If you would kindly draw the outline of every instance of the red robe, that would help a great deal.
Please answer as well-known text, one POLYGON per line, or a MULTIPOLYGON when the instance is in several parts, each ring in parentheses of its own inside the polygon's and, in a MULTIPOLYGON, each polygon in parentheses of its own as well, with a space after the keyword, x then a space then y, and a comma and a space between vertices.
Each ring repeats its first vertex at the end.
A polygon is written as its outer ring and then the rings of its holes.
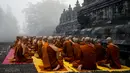
POLYGON ((100 44, 95 44, 96 52, 96 60, 97 62, 105 59, 105 56, 106 52, 102 45, 100 44))
POLYGON ((121 67, 120 61, 119 58, 119 47, 118 47, 115 45, 111 43, 107 45, 107 50, 106 48, 107 56, 107 63, 110 63, 110 66, 113 68, 120 69, 121 67))
POLYGON ((74 52, 74 60, 72 64, 73 64, 73 67, 77 68, 79 64, 78 63, 80 62, 81 52, 80 45, 78 43, 74 43, 76 44, 73 44, 74 52))
POLYGON ((80 42, 80 45, 84 45, 87 44, 83 41, 84 42, 80 42))
POLYGON ((72 45, 72 43, 71 42, 67 40, 67 41, 64 42, 63 47, 63 51, 65 55, 64 59, 69 62, 72 62, 74 59, 74 51, 72 45))
POLYGON ((74 52, 74 60, 79 60, 80 58, 81 52, 80 45, 78 43, 74 43, 76 44, 73 44, 74 52))
POLYGON ((87 45, 83 45, 79 48, 81 48, 81 52, 80 63, 81 64, 84 66, 82 67, 83 69, 94 70, 97 68, 96 65, 96 49, 90 44, 85 44, 87 45))

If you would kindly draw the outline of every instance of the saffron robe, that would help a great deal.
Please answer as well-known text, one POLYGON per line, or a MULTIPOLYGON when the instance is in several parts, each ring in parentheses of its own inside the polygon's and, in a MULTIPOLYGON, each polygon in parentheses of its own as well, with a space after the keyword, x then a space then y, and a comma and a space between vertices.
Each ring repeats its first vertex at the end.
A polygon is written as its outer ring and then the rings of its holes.
POLYGON ((56 55, 56 51, 55 51, 50 47, 48 43, 45 43, 42 50, 42 60, 44 65, 44 69, 47 70, 51 70, 55 68, 58 64, 58 61, 56 55))
POLYGON ((95 43, 96 53, 96 60, 97 62, 105 59, 105 56, 106 52, 102 45, 98 43, 96 45, 95 43))
POLYGON ((43 45, 42 41, 40 41, 36 44, 38 44, 38 51, 37 51, 40 59, 41 57, 42 59, 42 49, 43 45))
POLYGON ((73 44, 74 54, 74 60, 79 60, 80 58, 81 52, 80 45, 78 43, 74 43, 76 44, 73 44))
POLYGON ((120 61, 119 58, 119 47, 111 43, 107 45, 107 50, 106 48, 107 56, 107 60, 106 58, 107 61, 105 62, 110 63, 110 66, 113 68, 120 69, 121 67, 120 61))
POLYGON ((15 50, 14 56, 16 60, 16 61, 20 62, 24 62, 27 61, 26 57, 25 57, 23 52, 24 52, 23 48, 21 44, 18 44, 15 50))
POLYGON ((63 46, 64 58, 66 61, 71 62, 74 60, 74 51, 72 45, 72 43, 68 40, 64 42, 63 46))
POLYGON ((80 64, 82 64, 83 68, 82 66, 83 69, 94 70, 97 68, 96 65, 96 49, 90 44, 85 44, 87 45, 82 45, 80 46, 81 50, 80 64))
POLYGON ((72 62, 73 67, 77 68, 79 65, 81 55, 81 51, 80 46, 78 43, 74 43, 73 45, 74 51, 74 59, 73 64, 72 62))

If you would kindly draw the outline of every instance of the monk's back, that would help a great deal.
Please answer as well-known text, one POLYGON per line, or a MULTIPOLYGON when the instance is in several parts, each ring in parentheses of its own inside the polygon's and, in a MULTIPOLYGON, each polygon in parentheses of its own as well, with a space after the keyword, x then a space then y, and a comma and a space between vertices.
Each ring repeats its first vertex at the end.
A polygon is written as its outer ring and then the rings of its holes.
POLYGON ((72 43, 69 41, 65 41, 64 46, 65 51, 64 49, 64 51, 67 56, 69 57, 73 57, 73 50, 72 43))
POLYGON ((81 53, 82 51, 81 58, 81 64, 83 64, 83 68, 92 70, 95 69, 96 69, 96 55, 95 48, 89 45, 83 45, 79 48, 81 48, 81 53))
POLYGON ((96 52, 96 57, 97 61, 99 61, 104 60, 106 51, 105 50, 101 44, 95 44, 96 52))
POLYGON ((47 50, 48 54, 51 66, 53 67, 51 68, 55 68, 58 64, 57 60, 58 62, 56 52, 49 46, 48 45, 47 50))
POLYGON ((121 66, 119 58, 119 49, 116 45, 110 44, 107 46, 107 51, 106 49, 107 53, 107 60, 111 62, 110 63, 111 67, 116 68, 121 68, 121 66))
POLYGON ((81 53, 80 49, 80 45, 78 43, 74 43, 76 44, 73 44, 74 52, 74 59, 77 60, 80 58, 80 51, 81 53))

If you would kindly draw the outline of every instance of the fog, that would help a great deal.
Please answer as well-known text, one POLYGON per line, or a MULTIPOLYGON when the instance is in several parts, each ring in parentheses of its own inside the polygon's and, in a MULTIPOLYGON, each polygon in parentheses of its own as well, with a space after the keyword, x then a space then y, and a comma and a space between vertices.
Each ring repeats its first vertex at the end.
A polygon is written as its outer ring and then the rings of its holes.
POLYGON ((5 42, 12 41, 12 39, 15 39, 15 35, 16 37, 19 32, 17 24, 17 20, 13 15, 11 11, 11 8, 8 6, 6 11, 4 13, 4 11, 1 7, 0 10, 0 40, 1 42, 5 42))
MULTIPOLYGON (((64 8, 67 9, 69 4, 72 4, 72 7, 74 7, 77 0, 0 0, 0 42, 4 42, 13 41, 16 37, 18 35, 52 35, 52 34, 55 29, 55 28, 59 23, 59 19, 62 12, 64 8)), ((78 0, 82 3, 84 1, 82 0, 78 0)))
POLYGON ((51 0, 47 0, 45 1, 39 2, 36 4, 29 3, 27 9, 26 7, 24 11, 23 11, 25 14, 26 22, 28 26, 27 28, 29 33, 32 33, 29 35, 52 35, 53 32, 56 26, 57 24, 58 26, 60 15, 63 11, 64 7, 65 8, 67 7, 63 4, 59 4, 61 3, 58 1, 51 0))

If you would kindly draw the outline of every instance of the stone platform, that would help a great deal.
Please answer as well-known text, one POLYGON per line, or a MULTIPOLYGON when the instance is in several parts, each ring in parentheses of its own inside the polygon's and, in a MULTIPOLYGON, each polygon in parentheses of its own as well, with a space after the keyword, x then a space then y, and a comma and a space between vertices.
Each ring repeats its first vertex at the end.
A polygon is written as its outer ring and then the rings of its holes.
MULTIPOLYGON (((7 55, 9 51, 10 50, 9 45, 13 43, 0 43, 0 73, 38 73, 38 71, 36 69, 34 64, 8 64, 6 65, 2 64, 2 63, 7 55)), ((105 71, 98 70, 94 71, 88 71, 85 73, 109 73, 109 71, 105 71)), ((117 72, 119 71, 114 71, 110 73, 130 73, 130 71, 123 71, 117 72)), ((65 71, 68 72, 74 72, 72 71, 65 71)), ((60 72, 58 73, 62 73, 64 72, 60 72)), ((70 69, 72 68, 67 67, 70 69)))

